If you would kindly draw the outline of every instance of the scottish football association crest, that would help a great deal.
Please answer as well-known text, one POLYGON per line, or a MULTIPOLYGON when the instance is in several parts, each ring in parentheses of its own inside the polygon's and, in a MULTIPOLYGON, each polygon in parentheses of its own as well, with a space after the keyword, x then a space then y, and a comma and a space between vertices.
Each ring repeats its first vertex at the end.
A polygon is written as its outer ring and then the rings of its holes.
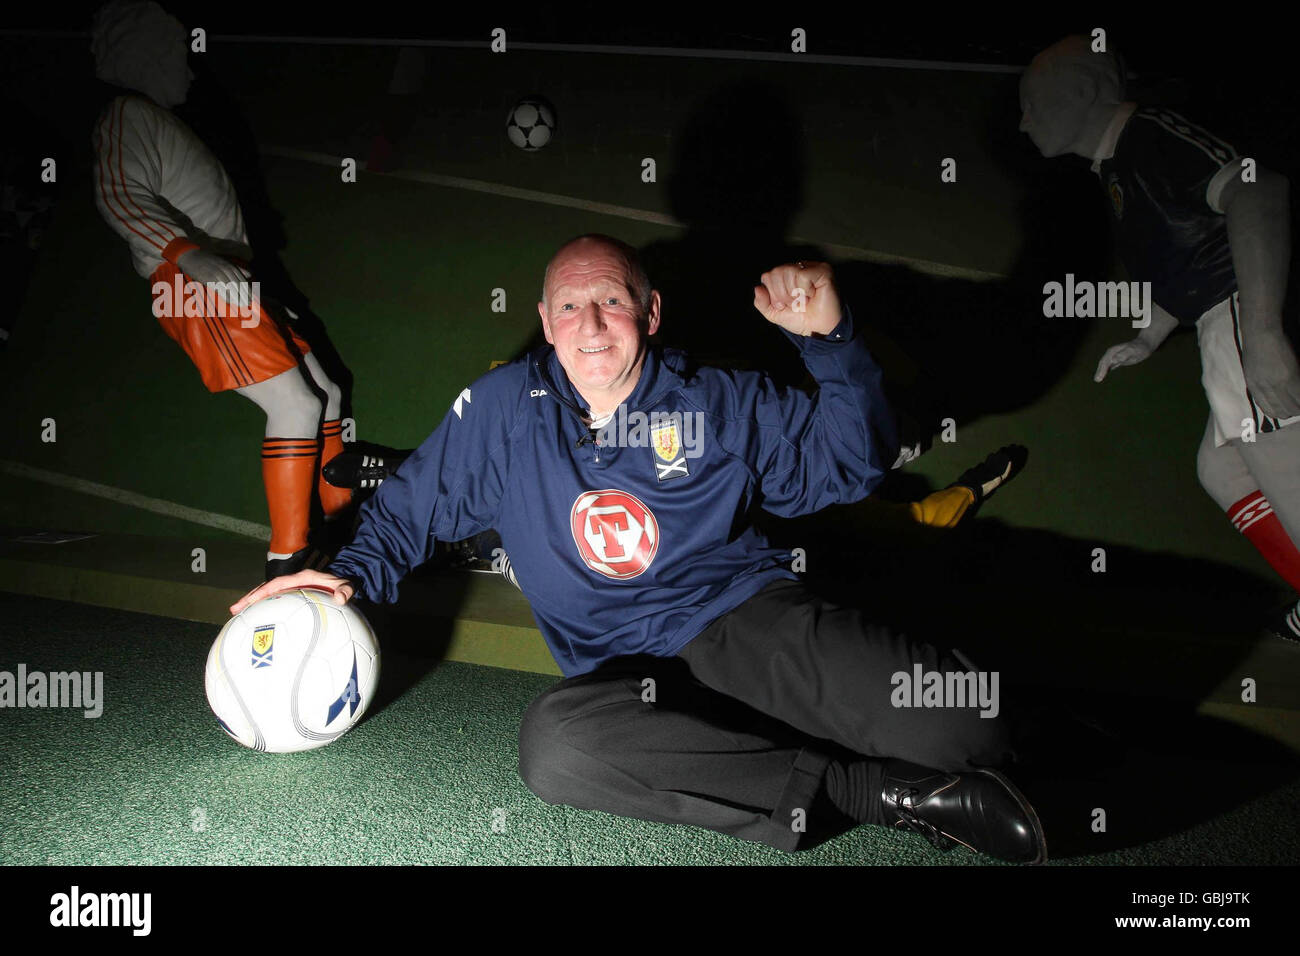
POLYGON ((256 668, 271 666, 273 659, 273 650, 275 625, 267 625, 256 629, 253 636, 251 648, 252 653, 251 662, 252 666, 256 668))
POLYGON ((1117 177, 1112 176, 1108 186, 1108 192, 1116 218, 1121 220, 1123 215, 1124 201, 1123 191, 1117 177))
POLYGON ((678 424, 673 420, 652 427, 651 433, 657 477, 660 482, 674 478, 688 476, 687 461, 683 448, 678 424))

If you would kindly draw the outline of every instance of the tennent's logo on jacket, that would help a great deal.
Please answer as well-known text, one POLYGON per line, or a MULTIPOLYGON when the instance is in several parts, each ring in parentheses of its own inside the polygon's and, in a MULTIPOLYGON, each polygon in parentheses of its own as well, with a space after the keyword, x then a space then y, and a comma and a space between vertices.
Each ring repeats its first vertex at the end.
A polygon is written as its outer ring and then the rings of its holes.
POLYGON ((626 579, 638 576, 650 566, 658 549, 659 539, 659 526, 653 514, 639 499, 625 492, 607 489, 582 493, 575 502, 571 514, 571 530, 580 555, 589 568, 610 578, 626 579))

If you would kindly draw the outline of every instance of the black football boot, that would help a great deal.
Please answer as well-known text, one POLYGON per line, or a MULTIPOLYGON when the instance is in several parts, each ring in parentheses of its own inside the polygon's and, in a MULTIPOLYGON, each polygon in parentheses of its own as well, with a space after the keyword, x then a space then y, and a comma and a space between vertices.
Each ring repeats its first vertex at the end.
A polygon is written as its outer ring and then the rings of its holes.
POLYGON ((1300 647, 1300 603, 1289 602, 1286 606, 1274 611, 1266 627, 1266 632, 1269 636, 1281 639, 1300 647))
POLYGON ((346 450, 333 458, 322 468, 322 475, 327 483, 337 487, 354 489, 360 491, 375 491, 415 449, 390 449, 374 445, 362 445, 358 451, 358 443, 352 446, 354 450, 346 450))
POLYGON ((296 573, 306 569, 319 569, 328 564, 331 559, 328 555, 312 545, 308 545, 286 558, 278 559, 267 559, 265 567, 265 581, 270 581, 277 577, 296 573))
POLYGON ((396 463, 391 463, 382 457, 353 452, 343 452, 332 459, 322 468, 322 474, 326 482, 336 487, 367 491, 375 489, 396 469, 396 463))

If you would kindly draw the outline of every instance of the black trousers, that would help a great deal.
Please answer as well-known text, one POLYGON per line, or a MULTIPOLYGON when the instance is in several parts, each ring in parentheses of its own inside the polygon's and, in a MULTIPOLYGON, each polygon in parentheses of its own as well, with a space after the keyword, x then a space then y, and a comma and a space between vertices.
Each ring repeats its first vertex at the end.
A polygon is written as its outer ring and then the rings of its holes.
POLYGON ((981 717, 977 707, 895 707, 891 677, 920 663, 925 672, 973 671, 977 668, 957 652, 945 652, 868 622, 861 610, 826 603, 793 580, 774 583, 709 626, 673 659, 641 655, 612 659, 591 673, 559 681, 530 704, 519 728, 519 770, 527 786, 543 801, 652 821, 693 824, 790 851, 854 825, 831 806, 825 794, 825 776, 832 761, 869 760, 872 785, 883 783, 883 760, 897 757, 950 772, 1003 764, 1014 758, 1007 716, 981 717))

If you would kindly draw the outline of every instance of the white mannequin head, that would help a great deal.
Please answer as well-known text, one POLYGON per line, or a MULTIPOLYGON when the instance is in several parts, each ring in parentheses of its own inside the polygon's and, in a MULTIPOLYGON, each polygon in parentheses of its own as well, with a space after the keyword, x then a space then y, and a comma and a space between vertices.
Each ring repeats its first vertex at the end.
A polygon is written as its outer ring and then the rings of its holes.
POLYGON ((97 11, 92 26, 92 51, 95 57, 96 75, 107 82, 142 93, 163 107, 171 108, 185 102, 193 75, 187 64, 187 34, 182 24, 151 0, 112 0, 97 11))
POLYGON ((1125 97, 1123 71, 1117 57, 1110 53, 1093 53, 1089 39, 1081 36, 1070 36, 1040 52, 1022 76, 1020 85, 1021 117, 1020 130, 1026 133, 1045 157, 1074 153, 1090 158, 1110 117, 1125 97))

